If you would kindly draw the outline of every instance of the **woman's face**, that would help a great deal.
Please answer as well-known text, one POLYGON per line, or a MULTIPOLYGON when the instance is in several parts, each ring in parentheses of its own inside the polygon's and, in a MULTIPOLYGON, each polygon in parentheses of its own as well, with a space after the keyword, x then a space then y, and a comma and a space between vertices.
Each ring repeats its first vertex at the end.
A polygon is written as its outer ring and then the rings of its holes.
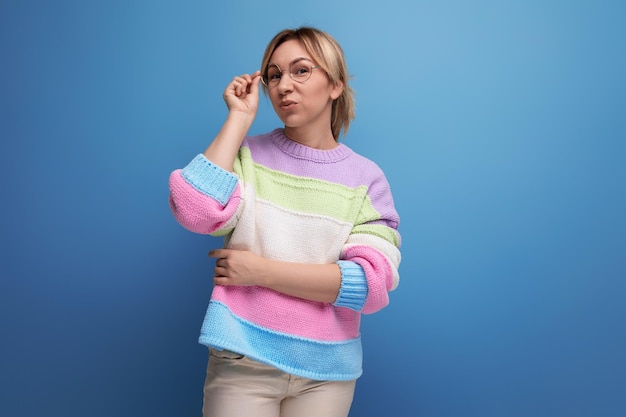
POLYGON ((318 134, 325 135, 331 131, 331 115, 332 103, 341 93, 344 87, 340 84, 336 85, 330 82, 325 72, 320 68, 311 68, 317 65, 298 40, 289 40, 277 47, 270 58, 268 67, 273 69, 267 73, 274 78, 279 78, 277 85, 268 88, 268 93, 274 109, 278 116, 285 125, 285 130, 293 132, 304 129, 309 133, 313 129, 320 129, 318 134), (292 69, 302 73, 308 70, 312 71, 309 78, 302 82, 295 81, 289 74, 289 67, 293 63, 292 69), (306 64, 299 67, 298 62, 306 64), (282 72, 278 72, 278 67, 282 72), (307 62, 310 66, 306 67, 307 62))

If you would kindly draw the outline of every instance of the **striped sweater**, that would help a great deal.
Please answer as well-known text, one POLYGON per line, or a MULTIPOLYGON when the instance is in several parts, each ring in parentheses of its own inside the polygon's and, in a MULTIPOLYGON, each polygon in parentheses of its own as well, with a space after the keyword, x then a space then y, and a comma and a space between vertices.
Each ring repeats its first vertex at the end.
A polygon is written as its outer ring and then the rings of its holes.
POLYGON ((359 328, 361 313, 374 313, 389 303, 388 293, 398 285, 400 256, 399 218, 395 209, 389 185, 381 169, 373 162, 341 144, 329 151, 309 148, 287 138, 281 128, 267 134, 245 137, 231 173, 213 164, 200 153, 186 167, 174 171, 170 177, 170 207, 179 224, 192 232, 224 237, 225 247, 251 251, 266 258, 284 261, 317 264, 338 263, 341 273, 341 287, 334 303, 315 302, 287 295, 260 286, 214 286, 198 341, 207 346, 234 351, 292 374, 317 380, 353 380, 362 374, 362 352, 359 328))

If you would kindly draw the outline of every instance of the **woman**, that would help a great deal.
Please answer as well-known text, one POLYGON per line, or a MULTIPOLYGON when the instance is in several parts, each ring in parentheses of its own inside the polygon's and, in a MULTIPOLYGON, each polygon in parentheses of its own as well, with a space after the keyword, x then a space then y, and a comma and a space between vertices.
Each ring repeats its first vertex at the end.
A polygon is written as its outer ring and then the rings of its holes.
POLYGON ((378 166, 337 141, 347 132, 354 115, 354 102, 342 49, 329 34, 311 27, 283 30, 268 43, 260 71, 235 77, 222 94, 229 111, 225 123, 203 154, 199 154, 184 168, 170 175, 170 206, 177 220, 186 228, 197 233, 224 236, 224 248, 208 252, 215 260, 214 287, 199 341, 210 349, 205 387, 203 412, 205 417, 250 416, 347 417, 352 402, 356 380, 361 375, 362 355, 359 327, 361 313, 373 313, 388 305, 388 292, 397 287, 400 252, 399 221, 388 182, 378 166), (259 136, 247 136, 258 109, 259 87, 267 94, 284 127, 259 136))

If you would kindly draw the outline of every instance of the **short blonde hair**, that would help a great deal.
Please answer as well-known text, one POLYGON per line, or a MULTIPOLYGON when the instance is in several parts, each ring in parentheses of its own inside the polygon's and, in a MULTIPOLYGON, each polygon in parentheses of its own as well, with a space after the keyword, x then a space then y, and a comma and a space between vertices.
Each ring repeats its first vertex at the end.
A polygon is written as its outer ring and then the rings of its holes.
MULTIPOLYGON (((341 134, 346 135, 351 122, 355 116, 355 95, 348 83, 349 77, 343 51, 340 45, 331 35, 316 28, 303 26, 295 29, 286 29, 276 34, 266 47, 261 64, 261 72, 265 74, 270 59, 275 50, 283 43, 290 40, 298 40, 312 58, 326 73, 331 83, 341 82, 343 86, 343 93, 332 103, 331 120, 331 129, 334 137, 337 142, 341 134)), ((263 91, 267 95, 268 91, 267 86, 263 85, 263 91)))

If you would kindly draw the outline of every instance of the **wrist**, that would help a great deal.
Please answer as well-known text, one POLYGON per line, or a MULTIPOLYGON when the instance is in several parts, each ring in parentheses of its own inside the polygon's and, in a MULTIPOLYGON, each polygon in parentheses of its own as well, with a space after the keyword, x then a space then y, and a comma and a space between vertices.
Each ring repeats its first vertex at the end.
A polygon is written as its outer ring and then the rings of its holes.
POLYGON ((241 126, 244 126, 246 130, 251 126, 255 118, 255 113, 248 112, 239 110, 230 110, 227 117, 227 122, 231 122, 241 126))
POLYGON ((254 276, 255 284, 262 287, 271 288, 271 274, 270 270, 271 265, 271 261, 260 256, 257 265, 254 272, 254 276))

